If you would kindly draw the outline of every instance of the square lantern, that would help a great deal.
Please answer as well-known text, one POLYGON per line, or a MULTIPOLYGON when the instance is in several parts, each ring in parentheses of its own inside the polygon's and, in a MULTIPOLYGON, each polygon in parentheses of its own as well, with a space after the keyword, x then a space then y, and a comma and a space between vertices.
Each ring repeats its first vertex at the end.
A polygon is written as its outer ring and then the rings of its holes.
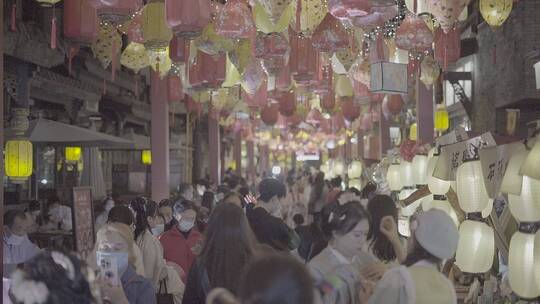
POLYGON ((142 164, 147 165, 151 165, 152 161, 152 157, 151 150, 143 150, 141 154, 141 160, 142 164))
POLYGON ((5 174, 11 179, 15 181, 24 181, 31 176, 33 167, 33 149, 32 144, 30 141, 22 139, 18 139, 16 140, 10 140, 6 142, 4 151, 5 157, 5 174))
POLYGON ((381 61, 371 64, 371 86, 370 91, 377 93, 387 93, 389 94, 408 93, 408 80, 407 65, 399 63, 381 61))
POLYGON ((81 158, 82 152, 82 148, 80 147, 66 147, 65 150, 65 155, 66 161, 71 162, 78 162, 81 158))

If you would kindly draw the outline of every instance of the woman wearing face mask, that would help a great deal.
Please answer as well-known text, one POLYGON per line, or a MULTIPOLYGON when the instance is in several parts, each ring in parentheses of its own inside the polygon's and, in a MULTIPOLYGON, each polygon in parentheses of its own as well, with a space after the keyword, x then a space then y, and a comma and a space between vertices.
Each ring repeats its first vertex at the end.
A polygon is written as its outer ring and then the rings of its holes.
POLYGON ((30 259, 39 253, 40 251, 39 247, 34 244, 29 240, 26 232, 27 220, 25 215, 22 211, 16 210, 7 211, 4 216, 3 249, 3 264, 5 268, 4 271, 9 270, 7 271, 13 270, 17 264, 23 263, 30 259))
MULTIPOLYGON (((184 272, 187 273, 195 260, 200 248, 202 237, 201 233, 194 227, 197 216, 196 206, 193 202, 185 200, 183 201, 176 202, 173 208, 173 215, 178 223, 169 230, 164 232, 159 238, 164 250, 164 258, 179 265, 184 272)), ((186 274, 182 275, 182 281, 186 282, 186 274)))
POLYGON ((115 205, 115 203, 113 199, 109 197, 107 197, 103 202, 103 212, 102 212, 96 217, 95 226, 95 231, 98 231, 107 221, 108 215, 110 211, 115 205))
POLYGON ((136 274, 134 266, 135 261, 134 246, 135 246, 133 233, 128 225, 117 223, 110 223, 105 225, 98 231, 95 248, 96 250, 96 258, 98 265, 103 265, 112 259, 116 260, 120 286, 115 286, 100 273, 103 282, 102 287, 102 293, 105 299, 108 299, 110 303, 119 304, 156 304, 155 291, 152 282, 148 279, 136 274))
POLYGON ((440 271, 442 261, 449 259, 454 256, 458 242, 458 232, 451 218, 443 211, 432 209, 418 216, 411 225, 412 235, 408 242, 409 253, 403 266, 393 268, 386 272, 384 276, 377 284, 371 296, 371 292, 367 289, 360 293, 361 303, 410 304, 447 304, 457 303, 455 291, 453 285, 440 271))

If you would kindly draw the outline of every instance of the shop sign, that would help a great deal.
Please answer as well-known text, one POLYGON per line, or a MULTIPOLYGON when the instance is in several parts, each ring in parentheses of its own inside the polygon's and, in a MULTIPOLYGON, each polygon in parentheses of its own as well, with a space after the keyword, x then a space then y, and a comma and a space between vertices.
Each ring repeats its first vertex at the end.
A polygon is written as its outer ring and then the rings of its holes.
POLYGON ((92 203, 91 187, 73 187, 73 222, 76 251, 82 259, 86 260, 87 256, 92 252, 94 244, 93 208, 92 203))
POLYGON ((484 148, 479 151, 486 190, 490 198, 496 198, 499 194, 502 182, 511 157, 511 156, 523 145, 519 142, 509 144, 492 147, 488 147, 484 148))

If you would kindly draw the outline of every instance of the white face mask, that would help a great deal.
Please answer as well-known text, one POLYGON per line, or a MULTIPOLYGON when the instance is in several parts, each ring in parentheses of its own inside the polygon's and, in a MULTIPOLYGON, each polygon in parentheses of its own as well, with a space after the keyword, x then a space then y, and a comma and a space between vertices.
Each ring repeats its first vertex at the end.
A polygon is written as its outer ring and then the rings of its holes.
POLYGON ((180 231, 184 232, 188 232, 190 230, 194 227, 194 221, 189 221, 180 219, 178 226, 180 231))
POLYGON ((21 236, 11 233, 11 235, 9 237, 5 238, 6 243, 10 245, 15 245, 13 246, 21 245, 25 240, 27 236, 26 235, 21 236))
POLYGON ((164 228, 164 224, 159 224, 157 225, 153 228, 151 229, 152 233, 155 236, 159 236, 162 232, 163 234, 164 228))

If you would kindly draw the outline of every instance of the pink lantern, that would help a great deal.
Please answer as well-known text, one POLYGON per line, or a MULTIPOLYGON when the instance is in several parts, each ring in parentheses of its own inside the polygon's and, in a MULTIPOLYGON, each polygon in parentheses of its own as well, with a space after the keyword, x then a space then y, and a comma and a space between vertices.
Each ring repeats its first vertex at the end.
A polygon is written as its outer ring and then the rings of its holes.
POLYGON ((396 5, 390 5, 388 6, 373 6, 370 11, 368 15, 357 17, 352 20, 353 25, 361 28, 366 31, 372 30, 373 28, 383 26, 385 22, 395 17, 398 13, 398 9, 396 5))
POLYGON ((235 39, 250 38, 256 31, 250 10, 245 1, 239 0, 229 0, 218 14, 215 23, 215 29, 217 34, 227 38, 235 39))
POLYGON ((254 94, 250 94, 246 93, 242 94, 243 98, 247 105, 251 108, 257 108, 257 109, 265 105, 268 99, 267 85, 267 81, 265 78, 262 83, 254 94))
POLYGON ((287 91, 290 89, 292 80, 291 79, 290 66, 286 63, 281 70, 279 72, 276 77, 275 86, 276 90, 281 91, 287 91))
POLYGON ((315 109, 312 109, 308 114, 306 118, 306 122, 316 127, 317 126, 321 124, 321 123, 324 119, 322 115, 319 110, 315 109))
POLYGON ((90 0, 96 9, 98 17, 104 22, 111 23, 116 25, 120 25, 128 21, 131 16, 140 9, 142 8, 142 0, 117 0, 113 1, 109 0, 90 0))
POLYGON ((349 37, 343 26, 341 24, 339 20, 330 14, 327 14, 323 20, 316 29, 312 36, 312 43, 315 48, 316 49, 321 52, 328 52, 330 53, 339 50, 347 48, 349 44, 349 37))
POLYGON ((297 83, 304 85, 308 85, 318 81, 322 76, 322 63, 320 53, 313 47, 311 39, 297 34, 291 31, 290 36, 290 44, 291 48, 290 61, 290 71, 297 83))
POLYGON ((461 56, 461 40, 459 30, 458 28, 454 28, 445 33, 441 30, 437 30, 435 33, 434 52, 434 58, 440 65, 446 69, 448 66, 448 64, 455 63, 461 56))
POLYGON ((189 76, 190 84, 194 87, 206 88, 211 87, 218 87, 225 80, 226 60, 225 54, 212 56, 198 50, 195 62, 189 67, 189 76))
POLYGON ((270 126, 274 125, 278 121, 279 115, 279 107, 277 103, 269 103, 262 108, 261 113, 261 119, 266 125, 270 126))
POLYGON ((370 77, 371 79, 370 70, 370 65, 368 60, 363 60, 365 61, 354 63, 350 70, 348 74, 353 84, 353 87, 356 82, 364 85, 368 87, 369 89, 370 85, 370 77))
POLYGON ((296 97, 294 93, 295 92, 281 92, 277 94, 277 99, 279 103, 279 110, 280 114, 286 117, 289 117, 295 113, 296 109, 296 97))
POLYGON ((176 75, 170 74, 167 79, 168 93, 168 98, 169 102, 181 102, 184 98, 184 94, 182 85, 182 81, 180 77, 176 75))
POLYGON ((167 23, 175 34, 175 35, 184 37, 188 39, 194 38, 200 35, 204 27, 210 22, 211 14, 211 4, 210 0, 165 0, 166 8, 166 15, 167 23))
POLYGON ((184 99, 187 112, 190 113, 200 115, 202 111, 202 105, 194 100, 193 100, 191 96, 187 95, 187 98, 184 99))
POLYGON ((142 44, 144 43, 144 40, 142 26, 142 14, 135 14, 135 15, 131 20, 124 24, 119 27, 119 29, 123 34, 127 35, 130 42, 134 42, 142 44))
POLYGON ((364 115, 363 113, 361 120, 360 129, 364 131, 367 131, 371 129, 373 125, 372 120, 370 113, 365 113, 364 115))
POLYGON ((400 113, 402 109, 404 104, 403 100, 402 95, 398 94, 393 94, 391 95, 387 95, 387 97, 384 101, 382 106, 387 108, 390 114, 395 115, 399 114, 400 113))
POLYGON ((364 16, 369 14, 372 5, 371 1, 367 0, 329 0, 328 5, 329 12, 335 17, 341 19, 349 19, 360 16, 364 16))
POLYGON ((279 75, 284 67, 288 65, 288 56, 284 56, 286 57, 275 58, 261 59, 261 63, 264 70, 268 75, 279 75))
POLYGON ((321 97, 321 107, 324 111, 329 113, 333 112, 336 105, 335 96, 333 92, 329 92, 331 93, 326 94, 321 97))
POLYGON ((355 81, 353 81, 353 87, 354 95, 358 97, 369 97, 370 95, 369 89, 365 84, 355 81))
POLYGON ((451 30, 457 21, 464 8, 469 4, 470 0, 428 0, 428 6, 430 9, 430 11, 440 23, 441 27, 446 33, 451 30))
POLYGON ((359 117, 360 113, 360 107, 359 105, 355 103, 354 98, 350 96, 346 96, 348 97, 339 97, 341 107, 343 115, 349 122, 351 122, 355 120, 359 117))
POLYGON ((396 33, 395 42, 396 46, 401 49, 409 51, 413 51, 422 52, 431 49, 433 41, 433 35, 431 31, 427 26, 425 22, 419 17, 411 13, 408 13, 405 18, 403 22, 398 29, 396 33))
POLYGON ((302 116, 298 113, 295 112, 294 114, 287 118, 288 125, 289 125, 292 127, 296 127, 304 120, 302 116))
POLYGON ((316 83, 312 86, 312 92, 319 95, 323 95, 331 93, 333 90, 333 71, 331 65, 328 65, 323 68, 322 78, 316 83))
POLYGON ((97 37, 97 17, 96 10, 89 0, 65 0, 64 3, 63 19, 64 35, 66 39, 78 44, 91 44, 97 37))
POLYGON ((244 73, 242 74, 241 85, 246 92, 250 94, 255 94, 255 93, 262 83, 263 81, 267 79, 267 75, 265 74, 261 64, 260 60, 252 57, 250 61, 245 69, 244 73))
POLYGON ((255 57, 261 59, 273 59, 287 57, 289 53, 290 49, 288 42, 286 38, 283 34, 279 33, 275 33, 265 34, 259 31, 256 38, 255 51, 255 57))
POLYGON ((332 130, 336 133, 340 130, 345 128, 345 119, 343 113, 338 111, 338 112, 333 115, 331 119, 332 119, 332 130))
POLYGON ((171 40, 169 46, 169 56, 172 62, 185 62, 189 56, 189 43, 186 43, 186 39, 183 37, 178 36, 174 36, 171 40))

